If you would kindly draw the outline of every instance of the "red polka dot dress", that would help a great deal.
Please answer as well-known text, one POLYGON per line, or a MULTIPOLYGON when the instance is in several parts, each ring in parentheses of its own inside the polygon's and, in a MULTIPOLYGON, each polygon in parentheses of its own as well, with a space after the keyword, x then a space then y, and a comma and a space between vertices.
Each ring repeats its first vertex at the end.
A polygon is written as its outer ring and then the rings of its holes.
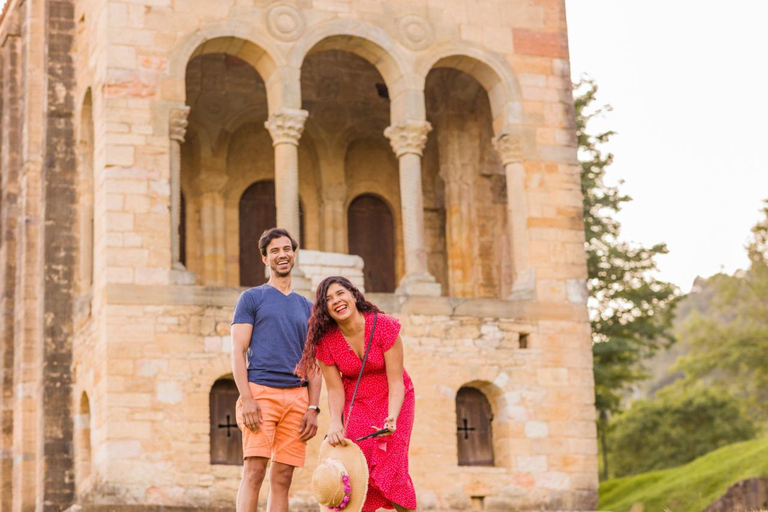
MULTIPOLYGON (((369 469, 369 487, 363 511, 371 511, 381 508, 393 509, 392 502, 409 509, 417 509, 414 487, 408 471, 408 452, 415 411, 415 397, 413 383, 404 369, 403 374, 405 392, 403 405, 396 422, 396 432, 390 436, 367 439, 357 443, 365 455, 369 469)), ((384 353, 393 346, 400 332, 401 327, 398 319, 379 312, 373 339, 350 419, 346 429, 346 437, 353 440, 373 432, 372 426, 382 427, 388 415, 388 384, 385 365, 384 353)), ((344 418, 346 419, 362 361, 349 346, 338 327, 333 327, 318 343, 316 357, 326 365, 335 365, 341 374, 345 392, 344 418)), ((373 323, 373 313, 365 313, 365 341, 367 345, 373 323)))

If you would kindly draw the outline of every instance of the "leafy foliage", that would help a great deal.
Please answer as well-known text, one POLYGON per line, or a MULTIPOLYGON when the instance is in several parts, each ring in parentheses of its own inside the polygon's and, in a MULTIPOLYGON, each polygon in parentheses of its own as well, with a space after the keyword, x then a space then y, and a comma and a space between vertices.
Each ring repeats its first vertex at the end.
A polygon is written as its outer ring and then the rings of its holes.
POLYGON ((599 490, 599 509, 617 512, 629 512, 636 503, 644 504, 644 509, 650 511, 672 510, 676 512, 697 512, 704 509, 724 494, 730 486, 742 480, 755 477, 768 477, 768 439, 762 438, 726 446, 707 454, 685 465, 679 467, 610 480, 601 483, 599 490))
POLYGON ((726 393, 702 387, 681 392, 673 387, 662 392, 652 400, 639 400, 612 421, 612 433, 610 442, 612 467, 615 476, 624 476, 681 465, 720 447, 740 441, 751 439, 756 435, 755 425, 742 413, 738 401, 726 393))
POLYGON ((687 376, 683 383, 691 385, 703 379, 711 385, 730 389, 745 402, 751 415, 762 421, 768 420, 768 318, 768 201, 763 211, 763 217, 752 230, 752 238, 747 247, 750 264, 749 269, 731 276, 719 274, 708 279, 707 286, 715 291, 709 303, 709 312, 705 315, 693 311, 680 328, 679 335, 690 348, 688 355, 680 359, 677 366, 687 376))
POLYGON ((614 217, 631 198, 621 193, 617 187, 605 184, 606 169, 613 163, 613 154, 602 152, 601 147, 615 133, 610 131, 594 134, 589 132, 588 125, 591 120, 610 111, 610 107, 593 107, 599 87, 590 79, 583 79, 575 85, 575 107, 581 172, 588 272, 589 304, 594 344, 593 349, 597 408, 599 413, 598 428, 604 447, 608 420, 611 414, 620 410, 622 398, 631 385, 645 377, 641 362, 660 348, 672 343, 671 321, 678 293, 674 285, 656 279, 652 274, 657 269, 656 256, 668 253, 665 244, 661 243, 648 248, 630 244, 620 239, 621 224, 614 217))

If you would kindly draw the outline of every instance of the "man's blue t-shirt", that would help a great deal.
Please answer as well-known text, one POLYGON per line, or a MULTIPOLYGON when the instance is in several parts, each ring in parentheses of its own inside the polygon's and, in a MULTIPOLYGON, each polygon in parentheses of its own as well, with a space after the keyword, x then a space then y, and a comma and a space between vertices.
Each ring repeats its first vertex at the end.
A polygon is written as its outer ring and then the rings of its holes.
POLYGON ((246 290, 241 294, 234 311, 233 323, 248 323, 253 325, 253 331, 248 352, 248 381, 275 388, 288 388, 302 386, 302 380, 294 374, 295 368, 301 357, 305 344, 312 304, 308 299, 294 292, 286 295, 272 286, 266 284, 246 290))

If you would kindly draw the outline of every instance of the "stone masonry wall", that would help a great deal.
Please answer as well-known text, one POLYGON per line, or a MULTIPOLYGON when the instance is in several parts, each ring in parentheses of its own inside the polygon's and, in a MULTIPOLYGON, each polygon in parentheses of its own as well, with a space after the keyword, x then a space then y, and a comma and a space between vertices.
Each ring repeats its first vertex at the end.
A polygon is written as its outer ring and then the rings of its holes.
MULTIPOLYGON (((458 304, 447 299, 413 299, 403 302, 394 295, 370 294, 373 301, 402 319, 406 369, 412 377, 417 391, 416 420, 411 446, 411 470, 422 510, 470 510, 473 497, 482 498, 486 510, 592 510, 596 503, 596 446, 593 416, 593 389, 589 378, 592 361, 584 347, 589 344, 588 324, 568 307, 550 312, 548 320, 529 322, 530 310, 496 301, 469 301, 458 304), (455 398, 461 386, 476 387, 485 393, 493 407, 496 467, 458 467, 455 398), (528 334, 528 348, 519 348, 519 333, 528 334)), ((184 286, 164 293, 182 293, 173 300, 177 305, 139 305, 151 291, 132 286, 112 288, 113 301, 108 308, 106 377, 110 394, 98 416, 106 417, 105 435, 93 448, 97 476, 92 499, 97 503, 227 507, 233 504, 241 467, 209 464, 209 392, 215 380, 230 375, 231 340, 228 332, 233 306, 240 289, 229 289, 206 295, 211 289, 192 286, 184 299, 184 286)), ((321 414, 319 435, 309 444, 307 467, 296 471, 291 506, 296 509, 311 506, 310 477, 329 416, 321 414)), ((325 391, 320 406, 327 410, 325 391)), ((168 294, 152 302, 169 301, 168 294)))

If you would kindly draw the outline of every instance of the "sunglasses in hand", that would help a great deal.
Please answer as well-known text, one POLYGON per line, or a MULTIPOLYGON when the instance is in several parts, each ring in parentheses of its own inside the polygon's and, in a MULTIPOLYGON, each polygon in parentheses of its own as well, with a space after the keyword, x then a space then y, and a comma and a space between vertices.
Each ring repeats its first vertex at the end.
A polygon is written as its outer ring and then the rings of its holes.
POLYGON ((377 437, 393 432, 386 428, 384 428, 376 431, 370 434, 361 437, 356 439, 357 442, 370 438, 377 437))

